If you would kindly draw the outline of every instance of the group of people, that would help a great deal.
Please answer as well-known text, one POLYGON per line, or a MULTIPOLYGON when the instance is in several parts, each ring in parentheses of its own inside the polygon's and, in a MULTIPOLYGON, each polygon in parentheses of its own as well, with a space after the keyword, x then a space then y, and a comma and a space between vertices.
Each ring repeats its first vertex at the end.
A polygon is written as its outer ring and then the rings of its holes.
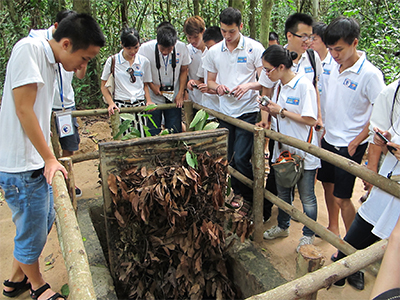
MULTIPOLYGON (((123 28, 121 35, 121 51, 107 58, 101 78, 101 90, 111 115, 122 107, 174 103, 176 108, 150 111, 154 123, 138 118, 134 122, 144 137, 143 125, 147 125, 152 135, 159 134, 162 124, 172 132, 182 132, 181 108, 187 92, 189 99, 213 110, 252 124, 261 126, 310 143, 360 163, 371 139, 368 168, 398 182, 400 174, 400 146, 391 142, 400 143, 397 96, 399 87, 398 81, 385 88, 382 73, 367 60, 365 53, 357 50, 360 32, 359 24, 352 18, 339 17, 328 25, 314 22, 310 15, 299 13, 289 16, 285 24, 286 46, 281 46, 275 33, 270 33, 270 45, 266 50, 261 43, 241 34, 243 26, 241 12, 229 6, 220 13, 220 27, 206 27, 203 19, 198 16, 188 18, 182 27, 189 44, 178 41, 176 29, 168 22, 162 22, 157 28, 157 38, 141 45, 139 33, 133 28, 123 28), (271 99, 265 106, 259 103, 260 91, 271 99), (114 79, 114 91, 110 92, 107 84, 111 74, 114 79), (382 166, 378 167, 382 151, 386 155, 382 166), (384 142, 375 132, 382 134, 389 142, 384 142), (386 154, 388 144, 391 152, 386 154)), ((74 109, 73 92, 71 82, 73 74, 83 79, 88 61, 97 55, 105 40, 98 24, 90 16, 69 11, 59 15, 55 24, 47 30, 32 30, 29 35, 14 46, 8 65, 0 116, 0 139, 9 143, 0 143, 0 184, 13 215, 16 231, 13 265, 11 276, 4 283, 3 295, 13 298, 30 288, 32 299, 62 299, 43 279, 40 273, 38 259, 54 220, 53 196, 50 184, 56 171, 60 170, 67 176, 65 169, 60 165, 48 147, 50 135, 50 115, 52 110, 74 109)), ((287 150, 304 158, 304 174, 296 184, 305 214, 313 220, 317 220, 317 204, 314 188, 316 178, 322 182, 329 216, 328 229, 339 236, 339 212, 341 212, 347 233, 344 239, 358 249, 366 247, 378 239, 389 237, 400 215, 399 199, 373 187, 367 200, 356 214, 351 198, 355 180, 354 176, 304 151, 269 140, 269 162, 275 162, 282 151, 287 150)), ((253 179, 251 159, 254 134, 220 119, 220 127, 229 128, 228 145, 228 159, 231 165, 246 177, 253 179)), ((232 185, 235 195, 231 203, 243 215, 250 214, 253 198, 253 190, 232 177, 232 185)), ((277 224, 264 233, 265 240, 289 236, 290 216, 279 209, 277 224)), ((291 205, 294 195, 294 188, 283 187, 276 182, 272 167, 265 187, 291 205)), ((69 135, 63 147, 63 155, 72 155, 79 145, 79 136, 75 127, 75 134, 69 135)), ((297 250, 301 245, 314 243, 315 233, 305 226, 297 250)), ((362 272, 348 276, 348 283, 360 289, 364 286, 362 272)), ((270 220, 272 203, 264 201, 264 221, 270 220)), ((333 261, 345 257, 342 252, 332 255, 333 261)))

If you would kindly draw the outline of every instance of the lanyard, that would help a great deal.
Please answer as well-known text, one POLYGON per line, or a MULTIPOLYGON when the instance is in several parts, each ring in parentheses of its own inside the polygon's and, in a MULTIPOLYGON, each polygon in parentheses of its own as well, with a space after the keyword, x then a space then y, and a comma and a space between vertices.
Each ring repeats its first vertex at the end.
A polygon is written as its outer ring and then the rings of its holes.
POLYGON ((169 53, 166 58, 166 60, 162 54, 162 58, 164 63, 165 71, 165 75, 167 75, 167 67, 168 65, 169 53))
POLYGON ((63 99, 63 88, 62 81, 61 68, 59 62, 58 65, 59 77, 57 77, 58 84, 59 88, 60 98, 61 100, 62 110, 65 111, 63 99))

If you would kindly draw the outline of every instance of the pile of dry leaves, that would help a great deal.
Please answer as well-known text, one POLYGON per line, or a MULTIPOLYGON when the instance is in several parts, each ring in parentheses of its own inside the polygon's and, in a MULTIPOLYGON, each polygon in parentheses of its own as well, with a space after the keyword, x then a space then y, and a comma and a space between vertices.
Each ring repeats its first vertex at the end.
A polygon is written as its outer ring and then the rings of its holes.
MULTIPOLYGON (((224 205, 226 187, 227 161, 221 158, 214 159, 206 152, 197 156, 198 167, 196 170, 186 164, 184 157, 180 165, 158 166, 154 169, 134 167, 123 171, 119 174, 110 174, 108 180, 109 188, 112 194, 114 213, 119 225, 118 232, 120 237, 115 245, 114 255, 117 259, 115 275, 120 281, 119 293, 130 299, 230 299, 239 297, 228 277, 225 253, 229 247, 225 243, 225 236, 223 227, 226 216, 224 205)), ((233 221, 236 229, 240 227, 242 240, 250 234, 246 224, 241 217, 233 221)))

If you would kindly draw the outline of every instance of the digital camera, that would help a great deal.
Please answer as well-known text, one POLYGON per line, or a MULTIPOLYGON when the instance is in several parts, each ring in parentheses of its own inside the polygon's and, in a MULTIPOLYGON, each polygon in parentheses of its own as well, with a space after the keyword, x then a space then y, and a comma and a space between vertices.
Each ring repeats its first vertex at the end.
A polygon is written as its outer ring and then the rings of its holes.
POLYGON ((166 86, 162 85, 161 87, 160 85, 160 90, 161 92, 166 91, 174 91, 174 87, 172 86, 166 86))

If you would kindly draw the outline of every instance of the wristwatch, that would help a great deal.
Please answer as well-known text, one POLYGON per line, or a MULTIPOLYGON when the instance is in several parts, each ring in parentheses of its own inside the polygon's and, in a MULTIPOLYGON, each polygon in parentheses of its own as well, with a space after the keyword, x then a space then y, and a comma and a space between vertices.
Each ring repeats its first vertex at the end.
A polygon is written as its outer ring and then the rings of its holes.
POLYGON ((281 108, 279 112, 280 115, 282 119, 286 117, 284 114, 285 113, 283 112, 288 110, 285 108, 281 108))

